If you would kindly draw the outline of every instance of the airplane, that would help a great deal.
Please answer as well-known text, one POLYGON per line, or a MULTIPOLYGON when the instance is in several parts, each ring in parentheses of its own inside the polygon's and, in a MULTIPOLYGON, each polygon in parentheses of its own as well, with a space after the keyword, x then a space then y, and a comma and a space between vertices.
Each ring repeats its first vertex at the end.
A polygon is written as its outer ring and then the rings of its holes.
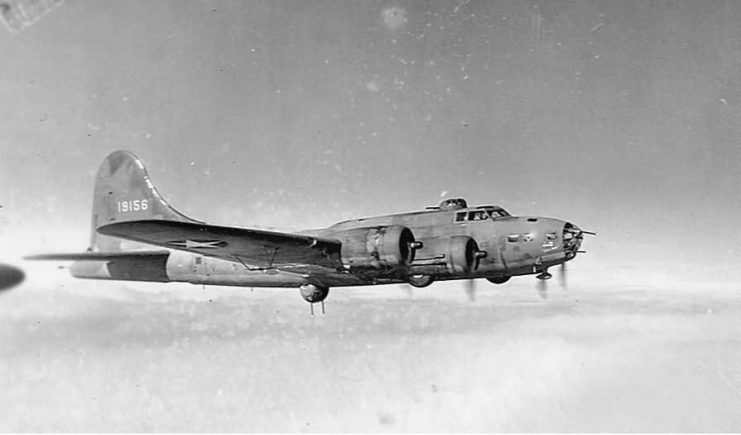
POLYGON ((10 288, 22 282, 25 278, 24 272, 20 269, 14 266, 6 264, 0 263, 0 290, 5 290, 10 288))
POLYGON ((301 296, 311 304, 322 303, 322 313, 330 287, 341 287, 407 283, 415 287, 427 287, 436 281, 484 278, 493 284, 503 284, 513 276, 536 274, 541 281, 551 278, 548 268, 574 259, 579 252, 585 234, 593 234, 565 221, 553 218, 513 216, 498 205, 469 207, 463 198, 444 199, 439 205, 419 211, 348 220, 323 228, 290 233, 210 224, 187 217, 168 204, 154 186, 142 161, 131 152, 120 150, 112 153, 102 162, 96 177, 93 197, 91 238, 87 252, 34 255, 26 259, 73 261, 69 272, 78 278, 157 282, 185 282, 205 285, 298 288, 301 296), (123 247, 125 241, 154 245, 157 249, 130 250, 123 247))
MULTIPOLYGON (((25 278, 24 272, 20 269, 14 266, 6 264, 0 263, 0 291, 8 289, 13 287, 17 285, 22 282, 25 278)), ((4 205, 0 205, 0 209, 2 209, 4 205)))

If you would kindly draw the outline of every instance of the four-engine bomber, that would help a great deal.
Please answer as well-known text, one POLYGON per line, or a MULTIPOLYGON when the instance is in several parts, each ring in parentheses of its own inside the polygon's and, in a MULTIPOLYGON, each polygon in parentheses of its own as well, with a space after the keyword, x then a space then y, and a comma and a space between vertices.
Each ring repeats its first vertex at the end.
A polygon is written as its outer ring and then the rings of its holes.
POLYGON ((75 261, 70 269, 73 276, 81 278, 165 282, 177 281, 204 284, 256 287, 298 287, 303 298, 310 303, 323 302, 331 286, 349 286, 406 283, 423 288, 438 280, 483 278, 501 285, 513 276, 535 274, 542 280, 550 278, 548 268, 572 260, 579 253, 584 234, 594 234, 580 229, 574 224, 553 218, 513 216, 499 206, 469 206, 463 198, 446 199, 437 206, 420 211, 343 221, 327 228, 290 233, 213 225, 189 218, 172 208, 156 190, 141 160, 127 151, 116 151, 104 160, 97 174, 93 197, 93 217, 91 244, 86 252, 67 254, 47 254, 28 257, 32 259, 75 261), (158 248, 124 249, 124 241, 140 242, 158 248))

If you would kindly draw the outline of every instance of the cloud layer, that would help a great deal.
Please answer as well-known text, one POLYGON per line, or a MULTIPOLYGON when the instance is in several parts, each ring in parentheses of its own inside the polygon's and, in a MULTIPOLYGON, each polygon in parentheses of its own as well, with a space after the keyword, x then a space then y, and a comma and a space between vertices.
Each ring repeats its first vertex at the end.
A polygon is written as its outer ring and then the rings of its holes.
POLYGON ((177 286, 153 293, 108 283, 75 289, 23 287, 0 298, 0 312, 6 321, 2 331, 0 407, 5 411, 0 430, 21 431, 421 431, 724 431, 740 429, 741 374, 737 363, 741 355, 741 305, 729 294, 712 290, 674 294, 669 290, 573 288, 567 293, 556 287, 545 302, 526 288, 480 288, 477 303, 469 304, 461 288, 431 289, 409 296, 392 286, 374 291, 336 289, 328 301, 328 315, 312 318, 296 291, 255 291, 177 286))

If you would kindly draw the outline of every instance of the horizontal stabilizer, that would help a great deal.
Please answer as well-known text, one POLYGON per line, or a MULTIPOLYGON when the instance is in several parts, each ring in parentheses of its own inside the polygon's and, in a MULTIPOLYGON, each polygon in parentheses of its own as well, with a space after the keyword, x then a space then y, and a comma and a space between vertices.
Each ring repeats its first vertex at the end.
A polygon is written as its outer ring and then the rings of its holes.
POLYGON ((71 253, 42 254, 23 257, 27 260, 40 260, 63 261, 108 261, 127 258, 155 258, 169 255, 169 251, 165 250, 153 250, 149 251, 114 252, 93 252, 71 253))

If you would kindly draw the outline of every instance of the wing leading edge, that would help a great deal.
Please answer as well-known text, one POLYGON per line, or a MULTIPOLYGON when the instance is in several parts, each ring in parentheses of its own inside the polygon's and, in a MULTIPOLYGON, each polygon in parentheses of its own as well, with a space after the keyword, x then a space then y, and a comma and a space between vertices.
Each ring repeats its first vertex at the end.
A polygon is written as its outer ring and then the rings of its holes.
POLYGON ((341 251, 341 242, 334 239, 327 239, 304 235, 220 226, 189 222, 182 222, 163 220, 142 220, 115 223, 99 227, 97 231, 102 234, 150 244, 240 263, 250 268, 265 269, 288 269, 296 271, 317 267, 337 271, 342 270, 341 251))

